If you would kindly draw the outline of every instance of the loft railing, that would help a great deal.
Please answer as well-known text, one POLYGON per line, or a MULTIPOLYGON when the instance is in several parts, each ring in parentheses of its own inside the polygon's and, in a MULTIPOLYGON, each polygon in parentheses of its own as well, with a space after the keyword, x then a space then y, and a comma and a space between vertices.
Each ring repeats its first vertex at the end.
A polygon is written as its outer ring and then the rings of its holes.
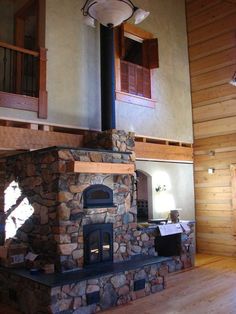
POLYGON ((0 41, 0 106, 3 107, 25 110, 37 112, 39 118, 47 118, 47 102, 46 79, 46 48, 40 48, 39 52, 26 49, 5 43, 0 41))

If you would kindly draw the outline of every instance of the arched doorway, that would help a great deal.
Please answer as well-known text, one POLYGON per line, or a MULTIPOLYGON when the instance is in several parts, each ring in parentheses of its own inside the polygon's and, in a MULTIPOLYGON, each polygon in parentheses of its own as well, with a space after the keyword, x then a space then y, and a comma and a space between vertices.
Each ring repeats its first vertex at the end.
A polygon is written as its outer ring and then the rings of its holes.
POLYGON ((137 221, 140 222, 146 222, 149 220, 148 219, 152 218, 152 203, 151 190, 152 192, 151 183, 152 185, 151 176, 145 172, 140 170, 136 170, 137 178, 137 221))

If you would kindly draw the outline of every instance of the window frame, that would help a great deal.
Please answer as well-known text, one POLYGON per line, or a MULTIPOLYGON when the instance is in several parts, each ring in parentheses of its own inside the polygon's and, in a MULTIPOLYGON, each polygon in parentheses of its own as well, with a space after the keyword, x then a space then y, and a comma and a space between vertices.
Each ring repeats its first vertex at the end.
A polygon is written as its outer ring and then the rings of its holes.
POLYGON ((150 69, 151 93, 151 98, 147 98, 142 96, 137 95, 128 93, 121 90, 121 61, 120 56, 122 55, 122 51, 121 36, 120 32, 128 33, 143 40, 151 39, 155 38, 153 34, 139 28, 132 24, 126 23, 121 25, 121 28, 116 28, 115 33, 115 92, 116 100, 132 104, 151 108, 155 108, 157 101, 153 96, 153 81, 154 72, 153 74, 154 69, 150 69))

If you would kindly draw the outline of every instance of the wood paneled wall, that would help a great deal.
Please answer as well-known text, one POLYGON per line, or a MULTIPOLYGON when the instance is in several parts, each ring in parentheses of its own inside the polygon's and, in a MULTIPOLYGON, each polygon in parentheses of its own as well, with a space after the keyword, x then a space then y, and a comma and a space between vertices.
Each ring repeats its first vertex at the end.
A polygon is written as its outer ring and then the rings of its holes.
POLYGON ((236 233, 235 226, 236 216, 232 206, 231 165, 236 165, 236 87, 229 84, 231 78, 236 69, 236 0, 186 0, 186 8, 191 82, 194 130, 195 189, 197 232, 197 246, 198 252, 203 252, 224 255, 236 255, 236 233), (208 175, 208 168, 214 168, 215 172, 208 175))

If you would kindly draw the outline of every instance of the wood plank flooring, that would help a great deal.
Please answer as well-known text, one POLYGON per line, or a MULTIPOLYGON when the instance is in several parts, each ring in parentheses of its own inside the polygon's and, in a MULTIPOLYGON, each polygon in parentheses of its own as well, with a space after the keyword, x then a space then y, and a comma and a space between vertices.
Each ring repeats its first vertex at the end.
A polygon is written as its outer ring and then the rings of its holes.
MULTIPOLYGON (((180 314, 236 314, 236 258, 216 256, 212 255, 198 254, 196 260, 196 267, 191 270, 169 275, 167 283, 167 289, 163 291, 135 301, 131 302, 127 305, 122 306, 103 312, 105 314, 180 314)), ((21 314, 1 304, 0 304, 0 314, 21 314)))
POLYGON ((105 312, 103 314, 159 314, 210 314, 236 314, 236 258, 228 257, 222 257, 209 255, 199 254, 196 260, 196 267, 191 270, 176 274, 170 275, 167 282, 167 289, 159 293, 153 294, 147 297, 131 302, 127 305, 121 306, 105 312))

